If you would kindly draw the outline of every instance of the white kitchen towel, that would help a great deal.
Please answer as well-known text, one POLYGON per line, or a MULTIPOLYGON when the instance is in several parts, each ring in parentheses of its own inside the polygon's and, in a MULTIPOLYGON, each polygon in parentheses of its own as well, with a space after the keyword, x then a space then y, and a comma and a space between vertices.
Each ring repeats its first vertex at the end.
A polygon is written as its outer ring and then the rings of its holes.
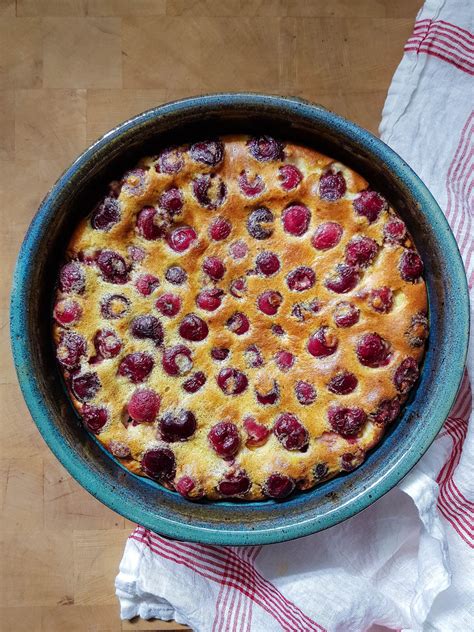
MULTIPOLYGON (((474 436, 470 382, 466 372, 459 396, 439 436, 424 457, 401 484, 362 513, 326 531, 293 542, 256 547, 217 547, 171 541, 138 526, 128 540, 115 584, 123 617, 174 619, 200 632, 252 632, 295 631, 362 632, 381 628, 451 632, 474 630, 474 436)), ((430 188, 447 216, 461 250, 467 270, 472 303, 474 274, 474 111, 474 68, 473 3, 468 0, 428 0, 420 12, 389 91, 380 128, 382 138, 410 164, 430 188)), ((467 371, 473 375, 474 349, 470 347, 467 371)))

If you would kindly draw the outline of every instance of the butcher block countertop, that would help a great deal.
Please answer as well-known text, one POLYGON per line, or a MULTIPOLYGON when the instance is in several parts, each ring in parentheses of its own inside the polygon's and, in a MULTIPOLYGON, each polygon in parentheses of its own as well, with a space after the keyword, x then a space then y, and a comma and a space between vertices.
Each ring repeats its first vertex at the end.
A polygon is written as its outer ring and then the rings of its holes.
POLYGON ((0 541, 0 632, 117 632, 121 630, 187 630, 174 622, 145 621, 121 622, 113 584, 127 536, 134 525, 96 501, 75 482, 50 453, 30 417, 18 387, 9 345, 8 308, 11 277, 21 240, 43 196, 64 168, 93 140, 119 122, 150 107, 181 97, 216 91, 253 91, 299 96, 320 103, 376 133, 386 93, 422 0, 16 0, 0 0, 0 255, 1 259, 0 418, 0 541))

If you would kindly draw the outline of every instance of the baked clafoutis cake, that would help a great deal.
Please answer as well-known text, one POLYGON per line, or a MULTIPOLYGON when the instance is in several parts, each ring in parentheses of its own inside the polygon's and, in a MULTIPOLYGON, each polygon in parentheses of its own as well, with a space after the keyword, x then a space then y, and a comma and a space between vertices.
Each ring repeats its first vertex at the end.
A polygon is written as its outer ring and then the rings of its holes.
POLYGON ((130 471, 151 478, 190 499, 278 499, 359 466, 396 417, 418 377, 428 331, 426 287, 423 278, 423 263, 403 222, 385 198, 353 170, 312 149, 266 136, 248 137, 239 134, 171 148, 143 159, 120 179, 111 183, 107 194, 75 230, 58 276, 53 329, 58 361, 74 405, 86 428, 130 471))

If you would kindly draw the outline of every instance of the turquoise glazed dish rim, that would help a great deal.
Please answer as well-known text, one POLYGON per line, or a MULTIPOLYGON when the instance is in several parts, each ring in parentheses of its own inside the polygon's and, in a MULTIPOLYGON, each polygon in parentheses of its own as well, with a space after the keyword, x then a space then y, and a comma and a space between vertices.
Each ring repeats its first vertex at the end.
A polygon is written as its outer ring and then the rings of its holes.
MULTIPOLYGON (((360 512, 395 486, 413 467, 430 446, 449 413, 463 376, 469 336, 469 307, 467 282, 461 257, 454 237, 440 208, 422 181, 398 155, 380 140, 355 124, 323 108, 299 99, 248 93, 225 93, 188 98, 151 109, 115 127, 82 153, 57 181, 43 201, 27 232, 19 254, 14 275, 11 299, 11 342, 18 379, 28 408, 46 443, 71 475, 89 492, 110 508, 135 522, 171 538, 221 545, 245 545, 278 542, 305 536, 332 526, 360 512), (219 131, 219 116, 243 116, 247 114, 264 118, 270 126, 272 120, 287 120, 289 129, 299 122, 309 130, 313 126, 321 136, 334 139, 357 158, 358 152, 383 166, 380 172, 390 174, 397 187, 412 201, 420 227, 438 246, 442 262, 432 270, 427 264, 427 280, 431 314, 442 314, 455 328, 456 335, 447 339, 429 340, 426 375, 422 375, 417 392, 410 398, 397 430, 387 440, 407 443, 383 463, 363 464, 359 478, 357 470, 282 502, 270 501, 251 503, 225 502, 196 504, 174 498, 175 494, 124 470, 103 451, 88 437, 75 444, 61 428, 61 415, 71 415, 66 399, 56 411, 48 394, 48 383, 56 388, 60 381, 59 372, 44 377, 36 346, 38 312, 34 314, 25 308, 36 295, 38 281, 48 284, 41 262, 48 257, 48 234, 62 208, 75 189, 87 186, 89 176, 96 166, 125 151, 132 139, 141 133, 160 138, 154 127, 191 116, 197 121, 202 118, 219 131), (157 494, 158 504, 143 502, 147 494, 157 494), (416 422, 421 431, 404 434, 403 424, 410 429, 416 422), (103 473, 98 466, 100 459, 108 460, 103 473), (144 497, 139 500, 135 493, 143 489, 144 497), (330 497, 337 499, 328 506, 330 497)), ((434 322, 433 335, 439 331, 434 322)))

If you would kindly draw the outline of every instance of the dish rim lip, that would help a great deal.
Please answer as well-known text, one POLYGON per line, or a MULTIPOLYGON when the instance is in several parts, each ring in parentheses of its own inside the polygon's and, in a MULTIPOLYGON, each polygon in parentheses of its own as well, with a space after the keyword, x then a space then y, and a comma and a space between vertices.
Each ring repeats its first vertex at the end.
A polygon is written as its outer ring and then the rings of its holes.
POLYGON ((174 539, 210 544, 229 545, 250 545, 282 542, 312 534, 335 525, 359 513, 392 489, 416 464, 432 443, 449 413, 462 381, 468 348, 470 315, 467 279, 458 246, 446 218, 427 187, 402 158, 382 141, 366 130, 327 109, 299 98, 241 92, 210 94, 186 98, 152 108, 114 127, 82 152, 58 179, 44 198, 27 231, 19 252, 13 277, 10 310, 10 330, 12 351, 18 379, 25 401, 33 419, 48 446, 69 473, 91 494, 114 511, 147 528, 174 539), (30 357, 28 339, 22 332, 29 331, 27 313, 23 300, 28 291, 34 252, 42 240, 43 227, 52 221, 57 209, 57 199, 86 165, 94 161, 95 154, 141 125, 164 115, 209 108, 235 108, 237 113, 239 107, 260 108, 263 114, 279 113, 296 114, 349 138, 375 158, 385 164, 418 202, 421 211, 430 222, 434 233, 449 253, 451 287, 462 293, 463 298, 453 302, 458 321, 458 348, 450 365, 448 377, 444 379, 438 398, 439 405, 416 442, 408 446, 406 452, 380 477, 375 476, 371 485, 361 489, 360 493, 325 514, 293 518, 289 516, 287 525, 277 518, 274 526, 240 529, 234 529, 223 521, 223 530, 158 516, 138 503, 125 502, 114 486, 97 472, 83 466, 58 429, 40 390, 30 357))

